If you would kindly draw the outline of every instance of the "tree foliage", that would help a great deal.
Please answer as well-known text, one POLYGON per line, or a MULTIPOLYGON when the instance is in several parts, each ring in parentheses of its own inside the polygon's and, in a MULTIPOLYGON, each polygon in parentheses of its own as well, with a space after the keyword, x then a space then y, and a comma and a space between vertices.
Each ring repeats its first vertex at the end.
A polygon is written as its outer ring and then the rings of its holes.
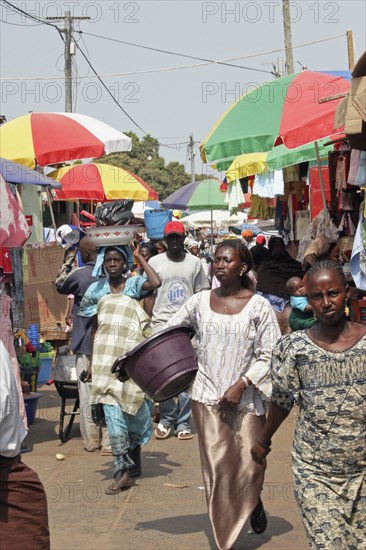
MULTIPOLYGON (((157 192, 160 200, 164 199, 176 190, 185 185, 191 181, 191 176, 185 172, 184 166, 178 162, 170 162, 166 164, 164 158, 159 155, 159 141, 148 134, 140 140, 134 132, 125 132, 132 140, 132 150, 128 152, 113 153, 100 158, 97 162, 102 162, 126 169, 142 178, 153 190, 157 192)), ((196 180, 201 180, 202 176, 196 175, 196 180)))

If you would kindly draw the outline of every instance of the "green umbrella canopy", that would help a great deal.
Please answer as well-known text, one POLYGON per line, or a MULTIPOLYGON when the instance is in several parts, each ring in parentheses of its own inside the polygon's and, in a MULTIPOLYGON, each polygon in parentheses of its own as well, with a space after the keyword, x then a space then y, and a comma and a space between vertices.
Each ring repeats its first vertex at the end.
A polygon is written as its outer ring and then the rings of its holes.
POLYGON ((289 75, 258 86, 244 95, 227 110, 214 126, 200 146, 203 162, 209 162, 232 158, 243 153, 268 152, 281 143, 290 149, 341 133, 341 128, 334 129, 334 113, 342 98, 320 104, 320 99, 336 94, 347 93, 350 88, 350 71, 315 72, 304 71, 298 74, 289 75))
POLYGON ((220 191, 221 182, 216 179, 208 179, 185 185, 166 198, 162 203, 163 208, 186 210, 224 210, 228 209, 228 205, 225 201, 225 193, 220 191))

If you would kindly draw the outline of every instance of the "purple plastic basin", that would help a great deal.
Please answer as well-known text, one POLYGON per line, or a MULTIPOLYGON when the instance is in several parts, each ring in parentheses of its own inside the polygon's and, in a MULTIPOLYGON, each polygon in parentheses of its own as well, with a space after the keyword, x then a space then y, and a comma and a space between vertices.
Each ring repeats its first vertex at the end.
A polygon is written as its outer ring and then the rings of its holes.
POLYGON ((128 353, 116 360, 112 368, 112 372, 117 374, 120 379, 125 380, 130 377, 149 397, 155 401, 160 402, 176 396, 189 387, 198 369, 196 354, 191 342, 192 330, 185 326, 175 326, 163 330, 144 341, 128 353))

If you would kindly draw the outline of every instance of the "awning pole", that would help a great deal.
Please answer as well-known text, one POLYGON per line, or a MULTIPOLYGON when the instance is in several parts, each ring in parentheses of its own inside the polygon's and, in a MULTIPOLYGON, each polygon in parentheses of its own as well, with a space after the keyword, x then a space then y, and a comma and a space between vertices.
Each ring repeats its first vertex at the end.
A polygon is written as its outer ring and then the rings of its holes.
POLYGON ((49 208, 51 217, 52 225, 52 226, 54 230, 54 236, 56 239, 56 233, 57 229, 53 210, 52 201, 51 195, 48 187, 46 187, 46 192, 48 203, 49 208))
POLYGON ((325 210, 327 209, 327 205, 324 186, 324 183, 322 175, 322 169, 320 157, 319 152, 318 142, 316 140, 314 143, 317 162, 319 179, 322 198, 323 205, 323 209, 325 210))

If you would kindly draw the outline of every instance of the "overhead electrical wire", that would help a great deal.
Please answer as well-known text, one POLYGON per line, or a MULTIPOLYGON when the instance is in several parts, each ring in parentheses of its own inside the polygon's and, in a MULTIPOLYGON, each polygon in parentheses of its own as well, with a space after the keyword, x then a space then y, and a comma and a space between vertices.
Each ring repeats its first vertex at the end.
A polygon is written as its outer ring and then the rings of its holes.
POLYGON ((271 71, 249 67, 228 63, 224 61, 214 61, 210 59, 180 53, 139 44, 108 37, 103 36, 90 33, 83 31, 78 31, 84 34, 90 36, 115 42, 130 46, 166 54, 191 59, 212 63, 215 63, 227 66, 264 73, 273 74, 273 72, 271 71))
POLYGON ((24 15, 26 17, 38 22, 39 23, 47 25, 55 28, 59 30, 57 26, 57 25, 51 23, 45 20, 39 18, 23 10, 16 5, 13 4, 7 0, 1 0, 2 3, 12 8, 12 9, 20 14, 24 15))
MULTIPOLYGON (((15 23, 8 21, 6 21, 2 19, 0 19, 1 22, 5 24, 10 24, 8 25, 23 27, 24 29, 24 24, 15 23)), ((30 28, 31 27, 38 27, 43 23, 37 23, 33 24, 31 24, 25 25, 30 28)))
MULTIPOLYGON (((90 68, 92 70, 99 81, 116 104, 133 124, 142 131, 144 135, 149 135, 129 114, 122 106, 114 96, 95 69, 90 61, 77 42, 75 42, 76 47, 80 52, 86 61, 90 68)), ((159 145, 169 148, 174 148, 173 146, 165 144, 159 142, 159 145)))
MULTIPOLYGON (((194 68, 198 68, 215 64, 223 64, 223 59, 217 61, 200 63, 180 66, 167 67, 158 69, 152 69, 137 71, 131 71, 120 73, 104 73, 97 76, 103 77, 130 76, 142 74, 147 74, 194 68)), ((10 81, 19 80, 60 80, 64 77, 55 76, 39 77, 0 77, 0 80, 12 80, 10 81)), ((279 49, 251 54, 228 59, 224 61, 228 61, 261 56, 274 53, 276 53, 286 50, 283 48, 279 48, 279 49)), ((334 36, 293 46, 293 49, 328 41, 343 37, 344 39, 344 34, 334 36)), ((91 75, 86 77, 80 76, 79 79, 88 78, 98 78, 91 75)))

